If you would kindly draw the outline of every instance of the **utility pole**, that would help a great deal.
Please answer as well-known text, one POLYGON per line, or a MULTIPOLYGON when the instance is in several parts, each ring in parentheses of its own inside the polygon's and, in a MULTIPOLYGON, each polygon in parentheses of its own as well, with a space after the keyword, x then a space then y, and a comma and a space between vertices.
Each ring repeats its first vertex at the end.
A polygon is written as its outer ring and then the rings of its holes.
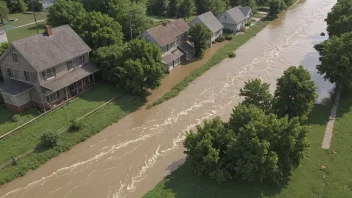
POLYGON ((32 0, 32 11, 33 13, 36 26, 37 34, 39 34, 38 26, 36 18, 36 16, 34 8, 34 0, 32 0))

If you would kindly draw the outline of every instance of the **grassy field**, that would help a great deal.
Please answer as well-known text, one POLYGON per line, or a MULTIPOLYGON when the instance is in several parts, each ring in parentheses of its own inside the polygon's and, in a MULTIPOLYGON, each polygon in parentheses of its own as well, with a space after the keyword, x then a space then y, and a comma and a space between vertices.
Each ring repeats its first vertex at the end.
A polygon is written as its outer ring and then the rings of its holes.
POLYGON ((179 83, 172 87, 172 89, 161 97, 149 105, 148 104, 148 108, 160 104, 165 101, 177 96, 181 91, 187 87, 189 83, 190 83, 194 80, 199 76, 200 76, 212 67, 218 64, 226 58, 228 58, 229 53, 232 52, 245 43, 253 37, 259 32, 271 21, 269 18, 265 18, 263 21, 259 21, 248 30, 245 34, 241 34, 237 36, 233 37, 233 39, 220 49, 210 58, 208 62, 200 67, 193 71, 179 83))
MULTIPOLYGON (((18 19, 15 21, 10 21, 4 26, 1 27, 16 26, 24 25, 26 24, 35 22, 33 14, 26 14, 20 13, 16 13, 14 14, 10 14, 8 17, 12 19, 18 19)), ((37 21, 39 21, 47 18, 45 12, 39 12, 41 13, 36 13, 36 17, 37 21)))
POLYGON ((20 130, 0 140, 0 149, 1 153, 0 158, 0 165, 10 160, 12 156, 15 157, 36 146, 40 142, 40 138, 42 134, 46 131, 50 131, 55 132, 68 124, 66 122, 65 111, 67 116, 67 120, 76 119, 82 116, 106 102, 110 99, 117 95, 123 93, 117 90, 112 86, 98 85, 95 91, 91 92, 68 103, 68 105, 55 111, 50 113, 20 130))
POLYGON ((32 119, 40 114, 36 109, 30 109, 27 111, 19 115, 21 116, 19 120, 17 122, 13 122, 12 119, 12 118, 15 114, 15 113, 9 110, 4 107, 0 106, 0 136, 13 129, 19 126, 32 119))
MULTIPOLYGON (((114 102, 93 114, 83 119, 82 121, 86 126, 78 131, 71 131, 60 134, 59 139, 59 145, 55 148, 44 150, 40 149, 33 153, 17 161, 17 164, 5 167, 4 169, 0 170, 0 184, 2 184, 11 181, 19 176, 23 176, 27 171, 36 169, 51 158, 56 156, 61 152, 67 151, 74 145, 87 139, 113 123, 116 122, 131 112, 137 109, 145 103, 145 101, 142 97, 125 94, 114 102)), ((68 108, 73 108, 76 107, 76 110, 83 108, 82 111, 87 110, 88 106, 105 101, 104 94, 109 95, 108 91, 103 93, 97 89, 97 92, 93 92, 82 98, 75 101, 68 108)), ((64 115, 58 115, 55 119, 50 114, 51 120, 54 120, 62 126, 65 121, 64 115)), ((67 112, 70 119, 73 117, 72 112, 67 108, 67 112)), ((110 90, 112 95, 117 94, 111 90, 110 90)), ((62 111, 58 111, 58 114, 62 114, 62 111)))
POLYGON ((144 198, 169 198, 176 197, 180 198, 187 197, 218 198, 235 197, 283 197, 287 198, 300 197, 336 197, 343 198, 352 197, 352 156, 351 158, 352 149, 351 145, 352 139, 352 134, 350 130, 352 127, 352 99, 351 101, 352 94, 348 95, 344 94, 342 97, 337 119, 335 123, 334 133, 332 141, 332 149, 337 153, 333 154, 332 150, 324 150, 320 147, 323 138, 331 107, 320 105, 316 105, 307 122, 312 128, 312 132, 308 137, 311 143, 311 149, 308 157, 302 161, 301 166, 297 169, 289 180, 280 184, 248 183, 241 181, 233 181, 220 184, 203 177, 195 176, 189 164, 185 164, 168 176, 151 191, 144 196, 144 198), (321 165, 328 167, 324 170, 320 170, 321 165))
MULTIPOLYGON (((33 25, 29 25, 27 26, 14 29, 13 29, 6 31, 7 36, 8 40, 10 43, 17 40, 30 36, 37 34, 36 26, 34 23, 33 25)), ((44 25, 47 23, 45 22, 46 21, 38 23, 39 34, 40 33, 44 32, 44 25)))

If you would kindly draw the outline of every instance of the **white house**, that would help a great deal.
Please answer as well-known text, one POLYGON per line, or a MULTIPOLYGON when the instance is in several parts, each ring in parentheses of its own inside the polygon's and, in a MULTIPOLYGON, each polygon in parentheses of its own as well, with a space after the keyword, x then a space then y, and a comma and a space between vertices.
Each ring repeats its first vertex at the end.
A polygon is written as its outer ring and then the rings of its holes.
POLYGON ((236 32, 241 31, 241 30, 245 25, 246 23, 250 21, 250 19, 253 14, 250 8, 248 7, 235 7, 233 8, 228 10, 221 14, 217 17, 218 19, 224 27, 226 29, 233 30, 231 31, 236 32))

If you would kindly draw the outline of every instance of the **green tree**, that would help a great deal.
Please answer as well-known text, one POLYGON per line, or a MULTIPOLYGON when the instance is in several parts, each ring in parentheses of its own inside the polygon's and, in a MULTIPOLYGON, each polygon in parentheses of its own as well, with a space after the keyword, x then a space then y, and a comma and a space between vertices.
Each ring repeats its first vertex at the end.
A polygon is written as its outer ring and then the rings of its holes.
POLYGON ((337 83, 339 85, 348 87, 352 87, 352 32, 351 32, 340 35, 342 37, 334 36, 320 44, 314 47, 319 51, 320 55, 320 60, 321 64, 317 65, 317 69, 320 75, 321 74, 325 76, 323 77, 333 83, 337 83))
POLYGON ((74 0, 56 0, 53 5, 48 8, 48 20, 47 18, 48 24, 49 24, 54 27, 55 27, 67 24, 71 24, 75 18, 79 16, 84 13, 85 13, 85 11, 82 4, 81 3, 74 0))
POLYGON ((189 131, 186 136, 186 139, 184 143, 184 147, 186 148, 187 160, 191 163, 194 170, 198 175, 205 175, 220 182, 222 182, 228 179, 231 179, 232 177, 229 171, 227 171, 225 160, 227 148, 227 145, 230 145, 230 142, 235 141, 234 133, 226 128, 224 124, 219 117, 217 117, 209 121, 204 121, 203 125, 197 125, 197 132, 189 131))
POLYGON ((241 126, 235 133, 235 141, 228 145, 227 158, 229 171, 236 177, 249 181, 263 181, 265 180, 277 182, 291 175, 292 171, 299 166, 300 160, 306 156, 309 149, 309 143, 306 136, 310 132, 309 127, 301 126, 298 117, 290 120, 286 117, 278 119, 274 114, 265 115, 263 111, 254 105, 246 106, 240 105, 233 110, 229 124, 233 126, 241 126), (244 117, 249 119, 240 119, 244 117))
POLYGON ((109 10, 109 4, 110 0, 74 0, 77 1, 81 1, 85 10, 88 12, 96 11, 97 12, 101 12, 103 14, 108 14, 109 10))
POLYGON ((250 80, 246 82, 244 87, 240 89, 240 96, 244 96, 245 98, 243 102, 241 103, 244 105, 255 105, 261 109, 265 112, 271 112, 272 95, 269 91, 269 87, 270 85, 266 83, 262 83, 260 79, 253 79, 255 80, 250 80))
POLYGON ((26 4, 25 4, 23 0, 6 0, 9 11, 11 13, 23 12, 27 10, 26 4))
POLYGON ((155 15, 157 15, 162 16, 167 15, 169 8, 170 0, 149 0, 148 9, 147 8, 148 13, 155 15))
POLYGON ((311 79, 310 73, 305 69, 301 66, 298 67, 292 66, 285 71, 283 76, 277 80, 277 86, 274 97, 274 105, 275 111, 279 117, 284 117, 287 115, 290 120, 295 117, 299 117, 300 120, 304 120, 308 115, 314 106, 317 98, 316 87, 314 83, 311 79))
POLYGON ((190 18, 189 17, 194 15, 195 13, 196 8, 195 3, 195 1, 193 0, 182 0, 181 4, 180 5, 180 11, 179 9, 180 17, 186 18, 190 18))
POLYGON ((280 0, 270 0, 268 4, 269 8, 269 13, 271 16, 275 16, 279 13, 287 8, 287 6, 285 2, 286 1, 280 0))
POLYGON ((122 44, 123 36, 121 30, 121 25, 112 18, 107 15, 98 12, 92 11, 94 12, 84 13, 76 17, 72 23, 72 27, 89 46, 93 49, 97 49, 100 47, 118 44, 122 44))
POLYGON ((211 40, 211 31, 205 26, 201 23, 198 23, 198 24, 191 26, 188 33, 190 38, 189 37, 189 41, 193 43, 195 48, 195 56, 198 57, 202 57, 204 54, 205 49, 207 49, 210 44, 211 40))
POLYGON ((108 81, 111 82, 115 82, 115 84, 117 80, 115 75, 114 74, 115 70, 118 65, 122 65, 121 60, 122 55, 123 51, 123 46, 119 45, 112 45, 104 47, 97 48, 99 49, 93 51, 92 55, 92 59, 95 65, 99 67, 101 69, 103 78, 108 81))
POLYGON ((0 1, 0 14, 1 24, 4 24, 4 20, 3 19, 7 16, 9 12, 6 2, 2 1, 0 1))
POLYGON ((229 4, 228 0, 216 0, 218 1, 210 0, 196 0, 197 13, 200 14, 202 14, 206 12, 210 11, 215 15, 217 15, 223 12, 227 9, 227 7, 229 4))
POLYGON ((146 14, 146 11, 145 4, 141 3, 135 3, 130 1, 132 0, 123 0, 125 1, 117 0, 111 0, 109 4, 110 7, 109 14, 114 19, 121 24, 123 33, 124 33, 125 37, 130 39, 130 27, 132 30, 132 37, 134 38, 138 36, 150 27, 151 23, 146 14))
POLYGON ((335 36, 333 35, 339 36, 343 34, 348 32, 352 32, 352 9, 351 11, 352 5, 352 1, 350 0, 339 0, 332 9, 332 11, 330 12, 325 20, 326 21, 328 26, 327 30, 330 36, 335 36))
POLYGON ((0 46, 0 56, 2 56, 2 55, 10 46, 10 44, 6 42, 7 43, 1 43, 0 46))
POLYGON ((46 148, 52 148, 58 145, 58 135, 52 132, 44 132, 41 137, 41 146, 42 146, 46 148))
POLYGON ((164 74, 164 68, 162 63, 161 54, 159 49, 156 45, 140 39, 134 39, 126 44, 120 61, 122 65, 118 65, 115 72, 117 79, 117 84, 134 93, 140 93, 148 89, 155 89, 160 86, 161 80, 164 74))
POLYGON ((43 4, 41 0, 24 0, 24 3, 28 5, 28 10, 32 11, 34 9, 35 12, 39 12, 43 10, 43 4))

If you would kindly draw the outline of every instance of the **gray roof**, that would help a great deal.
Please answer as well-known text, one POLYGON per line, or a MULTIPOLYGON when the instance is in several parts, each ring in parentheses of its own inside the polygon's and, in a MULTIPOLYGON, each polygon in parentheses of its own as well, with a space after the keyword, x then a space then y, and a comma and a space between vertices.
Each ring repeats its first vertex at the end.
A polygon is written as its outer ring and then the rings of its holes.
POLYGON ((9 94, 13 95, 17 95, 24 92, 29 90, 33 88, 33 86, 29 84, 14 80, 10 79, 6 79, 3 83, 0 83, 0 91, 2 91, 9 94))
POLYGON ((167 54, 163 56, 162 57, 162 61, 167 64, 171 63, 172 61, 176 60, 182 56, 184 55, 184 53, 177 49, 177 50, 174 51, 174 52, 167 54))
POLYGON ((69 72, 61 76, 48 80, 41 85, 41 86, 50 90, 54 92, 72 84, 73 83, 98 71, 99 69, 93 65, 92 64, 88 64, 74 69, 73 71, 69 71, 69 72))
POLYGON ((64 25, 56 28, 52 28, 52 36, 48 37, 45 33, 32 36, 13 42, 12 44, 17 51, 30 63, 35 70, 40 71, 54 66, 64 62, 78 56, 91 51, 91 48, 73 31, 69 25, 64 25))
POLYGON ((228 14, 236 23, 237 24, 245 20, 246 18, 242 11, 241 11, 239 7, 235 7, 226 11, 228 14))
POLYGON ((213 33, 217 32, 222 29, 223 29, 223 25, 220 22, 213 14, 211 11, 210 11, 198 16, 193 20, 196 20, 197 18, 213 33))
POLYGON ((190 44, 187 42, 182 42, 184 43, 180 43, 182 44, 178 46, 179 49, 185 53, 190 54, 188 53, 192 53, 194 51, 194 47, 190 44))
POLYGON ((190 27, 189 26, 187 22, 183 19, 177 19, 177 20, 167 23, 163 25, 159 25, 149 29, 146 32, 155 39, 160 46, 164 46, 172 42, 177 40, 177 36, 179 36, 183 34, 188 31, 190 27))
POLYGON ((239 6, 239 8, 242 12, 245 17, 249 15, 248 14, 251 12, 251 8, 249 7, 243 7, 239 6))

